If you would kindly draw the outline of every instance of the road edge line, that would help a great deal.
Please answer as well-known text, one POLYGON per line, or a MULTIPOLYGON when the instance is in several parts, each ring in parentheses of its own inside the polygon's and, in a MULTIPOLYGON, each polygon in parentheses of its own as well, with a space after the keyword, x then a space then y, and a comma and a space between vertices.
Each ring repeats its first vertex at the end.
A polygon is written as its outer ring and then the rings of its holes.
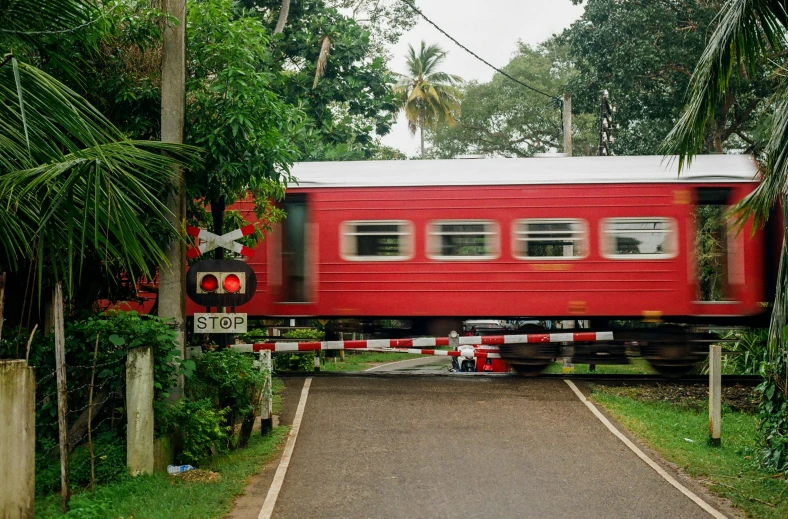
POLYGON ((679 482, 669 474, 658 464, 648 456, 612 424, 582 393, 571 380, 564 380, 575 394, 607 428, 627 446, 632 451, 664 479, 696 504, 701 508, 717 519, 727 519, 727 516, 720 512, 679 482))
POLYGON ((361 372, 368 372, 372 371, 388 366, 395 364, 406 362, 409 362, 414 360, 418 360, 425 357, 415 357, 417 358, 406 359, 395 361, 389 362, 376 366, 364 370, 361 372))
POLYGON ((270 519, 283 484, 289 465, 301 424, 308 395, 311 384, 312 378, 307 378, 304 383, 293 423, 290 430, 287 442, 271 485, 257 519, 270 519))

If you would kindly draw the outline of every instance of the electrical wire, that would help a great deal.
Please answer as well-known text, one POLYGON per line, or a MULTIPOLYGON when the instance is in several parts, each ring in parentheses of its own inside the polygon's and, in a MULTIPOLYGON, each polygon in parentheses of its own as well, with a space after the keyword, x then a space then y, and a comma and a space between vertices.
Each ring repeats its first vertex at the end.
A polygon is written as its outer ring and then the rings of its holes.
POLYGON ((462 49, 486 65, 499 73, 509 79, 530 90, 550 98, 556 101, 562 102, 562 99, 554 95, 545 92, 529 85, 517 79, 500 69, 496 67, 466 47, 450 35, 431 20, 409 0, 400 0, 427 22, 437 29, 441 33, 462 49))

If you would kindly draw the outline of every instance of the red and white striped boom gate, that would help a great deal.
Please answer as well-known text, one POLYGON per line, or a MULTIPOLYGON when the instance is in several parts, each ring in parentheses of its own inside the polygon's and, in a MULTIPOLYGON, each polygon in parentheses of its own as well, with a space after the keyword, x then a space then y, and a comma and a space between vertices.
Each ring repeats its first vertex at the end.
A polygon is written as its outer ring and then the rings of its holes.
MULTIPOLYGON (((248 344, 234 344, 231 348, 244 352, 258 352, 266 350, 276 353, 285 352, 308 352, 336 350, 363 350, 379 352, 398 352, 429 355, 456 356, 463 356, 461 351, 434 350, 429 348, 449 346, 449 337, 439 337, 437 338, 387 339, 310 342, 275 342, 248 344)), ((586 342, 609 341, 613 340, 613 332, 575 332, 573 333, 547 333, 520 335, 482 336, 462 336, 458 338, 460 346, 475 346, 474 357, 500 358, 497 345, 508 344, 586 342)))

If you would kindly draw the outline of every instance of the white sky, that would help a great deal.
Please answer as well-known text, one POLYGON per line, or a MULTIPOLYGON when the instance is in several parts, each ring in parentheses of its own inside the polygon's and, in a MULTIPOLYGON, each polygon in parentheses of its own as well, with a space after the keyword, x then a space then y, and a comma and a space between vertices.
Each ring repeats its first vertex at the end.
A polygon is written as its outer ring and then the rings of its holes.
MULTIPOLYGON (((498 68, 505 66, 515 52, 518 40, 531 44, 536 44, 561 31, 582 15, 584 5, 575 6, 568 0, 417 0, 416 5, 425 15, 462 44, 498 68)), ((457 46, 423 19, 410 31, 402 36, 397 45, 390 48, 394 57, 391 66, 394 72, 405 72, 405 56, 409 43, 416 49, 423 39, 428 45, 436 43, 448 52, 442 71, 459 75, 466 80, 489 81, 494 74, 493 70, 457 46)), ((383 144, 398 148, 411 156, 418 152, 419 144, 418 136, 411 136, 404 115, 400 114, 398 121, 389 134, 382 139, 383 144)))

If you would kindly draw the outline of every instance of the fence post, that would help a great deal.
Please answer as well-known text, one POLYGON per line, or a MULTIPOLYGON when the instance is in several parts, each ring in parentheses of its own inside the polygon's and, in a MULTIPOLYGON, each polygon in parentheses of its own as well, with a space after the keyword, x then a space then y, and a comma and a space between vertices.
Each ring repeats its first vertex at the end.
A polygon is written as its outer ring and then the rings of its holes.
POLYGON ((319 372, 320 370, 320 353, 319 351, 315 353, 314 362, 314 372, 319 372))
POLYGON ((67 417, 68 410, 67 397, 68 393, 66 380, 65 349, 64 316, 62 282, 57 282, 53 296, 53 317, 55 341, 56 369, 58 414, 59 445, 61 464, 61 508, 63 513, 67 513, 70 499, 68 422, 67 417))
POLYGON ((153 408, 153 395, 154 385, 153 360, 151 348, 147 346, 128 350, 126 365, 126 400, 128 421, 127 432, 127 466, 132 476, 154 473, 154 456, 153 437, 154 431, 153 408))
POLYGON ((709 356, 709 444, 716 446, 721 445, 721 345, 711 345, 709 356))
POLYGON ((0 360, 0 428, 0 503, 0 517, 9 518, 32 519, 35 513, 35 377, 33 369, 23 360, 0 360))
POLYGON ((261 402, 260 417, 261 415, 261 434, 266 435, 273 429, 272 408, 272 351, 264 350, 260 352, 260 369, 265 371, 265 380, 261 402))

